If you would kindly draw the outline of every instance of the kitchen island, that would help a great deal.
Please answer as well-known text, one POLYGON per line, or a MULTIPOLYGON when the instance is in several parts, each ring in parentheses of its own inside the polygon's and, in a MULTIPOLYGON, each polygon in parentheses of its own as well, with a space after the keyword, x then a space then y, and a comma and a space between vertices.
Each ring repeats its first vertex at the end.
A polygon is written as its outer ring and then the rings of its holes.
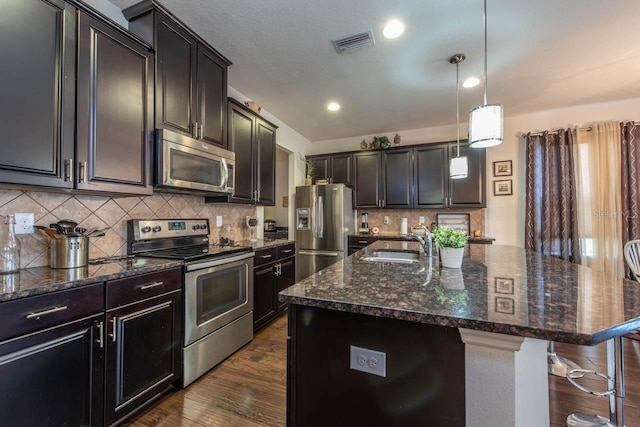
MULTIPOLYGON (((281 292, 280 299, 289 303, 289 342, 288 409, 289 425, 326 425, 331 418, 358 425, 499 426, 549 426, 546 340, 585 345, 599 344, 640 328, 640 290, 636 282, 606 275, 587 268, 512 246, 474 245, 461 270, 441 269, 425 257, 417 243, 379 241, 281 292), (352 370, 352 346, 386 354, 384 376, 352 370), (409 263, 365 261, 371 253, 382 249, 420 252, 419 259, 409 263)), ((381 357, 376 357, 373 368, 378 368, 381 357)))

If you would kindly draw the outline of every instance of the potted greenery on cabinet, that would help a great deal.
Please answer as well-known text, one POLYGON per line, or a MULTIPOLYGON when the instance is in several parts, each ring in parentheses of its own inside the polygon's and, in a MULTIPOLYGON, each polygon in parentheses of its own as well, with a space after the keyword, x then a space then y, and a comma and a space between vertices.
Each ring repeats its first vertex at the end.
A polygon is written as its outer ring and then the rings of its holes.
POLYGON ((440 257, 443 268, 459 268, 461 267, 464 250, 466 244, 469 236, 463 231, 457 230, 444 226, 436 228, 433 233, 434 240, 439 249, 440 257))

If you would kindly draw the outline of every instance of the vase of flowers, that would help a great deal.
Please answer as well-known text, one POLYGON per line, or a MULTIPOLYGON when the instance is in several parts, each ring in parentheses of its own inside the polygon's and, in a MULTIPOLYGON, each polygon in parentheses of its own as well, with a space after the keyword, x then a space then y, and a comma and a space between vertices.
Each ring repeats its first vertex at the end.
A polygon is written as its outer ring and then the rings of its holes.
POLYGON ((464 251, 464 247, 467 243, 469 235, 463 231, 453 229, 445 226, 441 226, 436 228, 433 232, 433 237, 436 244, 439 249, 441 263, 443 268, 461 268, 463 255, 464 251))

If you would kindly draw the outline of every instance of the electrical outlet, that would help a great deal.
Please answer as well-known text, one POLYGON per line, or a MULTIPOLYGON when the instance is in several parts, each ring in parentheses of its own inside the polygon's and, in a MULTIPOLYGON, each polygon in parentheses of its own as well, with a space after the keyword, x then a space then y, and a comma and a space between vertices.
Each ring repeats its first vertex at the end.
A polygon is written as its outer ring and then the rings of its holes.
POLYGON ((383 220, 384 224, 388 224, 389 222, 389 216, 384 216, 383 220))
POLYGON ((352 369, 371 374, 383 377, 386 377, 386 353, 381 352, 369 349, 362 348, 355 346, 350 346, 350 369, 352 369))
POLYGON ((216 227, 222 227, 222 216, 216 216, 216 227))
POLYGON ((29 234, 34 232, 34 213, 15 213, 15 234, 29 234))
POLYGON ((424 224, 425 222, 425 217, 423 216, 419 216, 419 224, 424 224))

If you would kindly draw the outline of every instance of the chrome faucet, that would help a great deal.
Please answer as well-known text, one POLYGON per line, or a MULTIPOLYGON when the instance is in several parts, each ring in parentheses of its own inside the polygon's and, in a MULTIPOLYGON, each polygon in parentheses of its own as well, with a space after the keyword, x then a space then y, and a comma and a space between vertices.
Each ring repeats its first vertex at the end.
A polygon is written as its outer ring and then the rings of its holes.
POLYGON ((413 240, 418 241, 422 246, 424 251, 428 257, 432 258, 432 236, 430 232, 426 226, 420 224, 416 227, 421 227, 425 233, 425 237, 420 236, 413 233, 406 235, 413 240))

